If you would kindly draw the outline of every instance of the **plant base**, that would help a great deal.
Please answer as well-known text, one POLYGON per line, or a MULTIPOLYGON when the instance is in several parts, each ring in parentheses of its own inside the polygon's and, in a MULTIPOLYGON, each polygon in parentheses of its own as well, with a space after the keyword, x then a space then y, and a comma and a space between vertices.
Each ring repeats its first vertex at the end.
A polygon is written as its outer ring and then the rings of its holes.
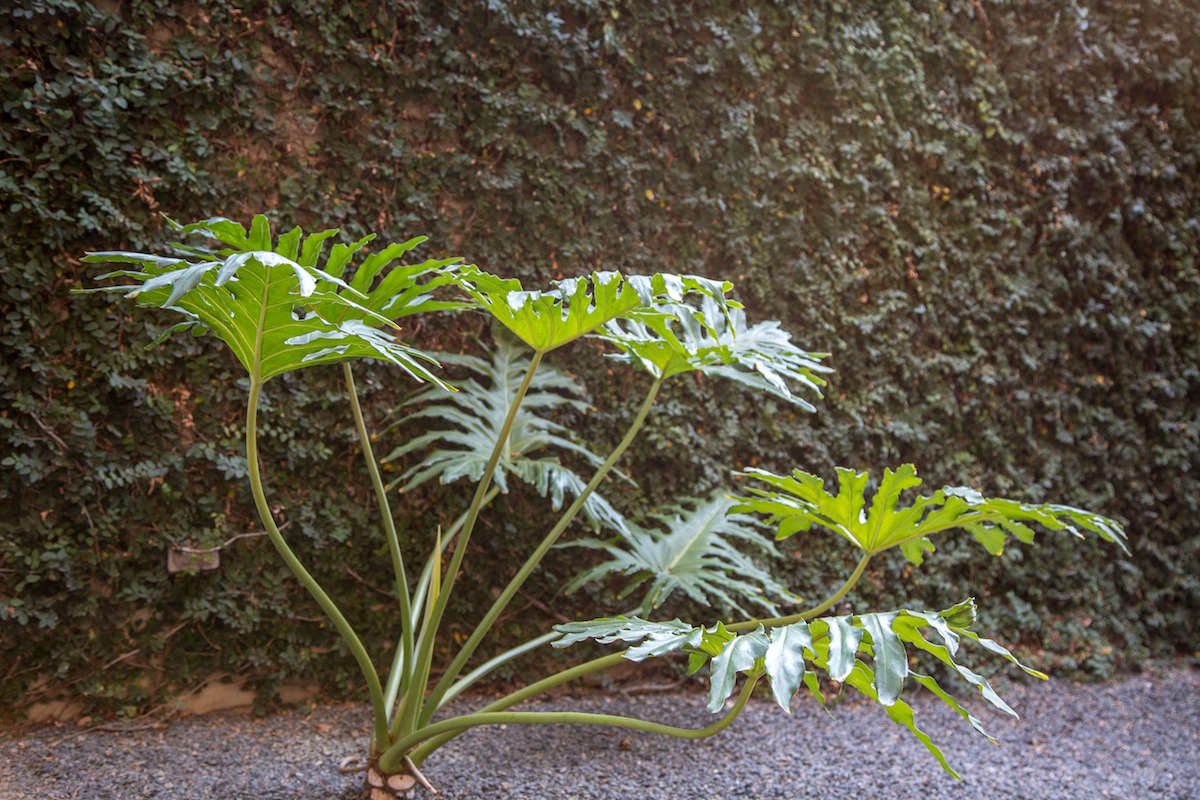
POLYGON ((406 773, 398 773, 384 776, 374 765, 367 771, 365 800, 394 800, 399 797, 407 800, 414 797, 417 781, 415 777, 406 773))

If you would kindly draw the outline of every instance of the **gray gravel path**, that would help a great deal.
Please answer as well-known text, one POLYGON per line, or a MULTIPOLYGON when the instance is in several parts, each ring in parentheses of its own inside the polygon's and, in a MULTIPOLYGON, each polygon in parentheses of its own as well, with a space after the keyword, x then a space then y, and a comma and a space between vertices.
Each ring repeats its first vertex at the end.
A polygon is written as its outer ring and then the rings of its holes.
MULTIPOLYGON (((787 799, 813 796, 862 800, 1037 798, 1200 800, 1200 670, 1178 668, 1105 684, 1079 685, 1059 682, 1011 687, 1002 693, 1024 717, 1019 722, 983 710, 977 715, 1000 741, 993 746, 928 694, 912 692, 920 726, 933 736, 966 781, 956 783, 913 738, 871 704, 851 700, 824 714, 809 698, 798 699, 790 717, 766 700, 756 700, 730 729, 712 739, 690 742, 607 728, 509 726, 506 730, 476 728, 430 758, 425 771, 450 800, 566 800, 787 799)), ((0 742, 0 799, 19 800, 155 798, 159 800, 348 800, 359 797, 360 776, 343 776, 335 769, 340 758, 358 753, 366 736, 367 711, 358 707, 321 707, 310 714, 286 713, 259 720, 243 716, 213 716, 173 721, 161 730, 77 735, 68 727, 40 729, 21 739, 0 742)), ((701 726, 710 722, 701 694, 677 693, 632 696, 566 695, 523 708, 592 710, 632 714, 675 724, 701 726)))

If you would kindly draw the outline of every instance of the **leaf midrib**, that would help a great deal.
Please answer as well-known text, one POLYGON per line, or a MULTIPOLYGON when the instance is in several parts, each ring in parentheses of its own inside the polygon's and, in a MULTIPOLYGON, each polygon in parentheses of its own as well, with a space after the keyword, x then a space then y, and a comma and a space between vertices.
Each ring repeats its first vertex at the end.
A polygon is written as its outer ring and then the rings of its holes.
POLYGON ((697 533, 689 539, 686 547, 680 548, 674 558, 671 559, 666 566, 664 573, 670 575, 674 575, 674 569, 685 554, 689 552, 694 543, 702 537, 708 529, 711 522, 720 512, 715 502, 708 505, 710 512, 704 524, 699 527, 697 533))
POLYGON ((264 276, 262 294, 260 299, 259 318, 256 326, 253 359, 251 367, 251 376, 252 384, 262 384, 262 346, 264 335, 268 301, 272 278, 272 268, 264 264, 264 276))

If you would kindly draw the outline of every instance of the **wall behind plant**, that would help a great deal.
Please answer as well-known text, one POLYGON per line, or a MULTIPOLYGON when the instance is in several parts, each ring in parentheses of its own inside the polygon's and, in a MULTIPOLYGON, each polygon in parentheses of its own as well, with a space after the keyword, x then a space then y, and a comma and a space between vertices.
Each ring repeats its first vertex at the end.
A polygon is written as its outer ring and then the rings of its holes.
MULTIPOLYGON (((830 475, 834 463, 874 469, 912 460, 931 485, 970 483, 987 492, 1095 508, 1127 524, 1134 555, 1051 536, 992 559, 971 541, 945 540, 918 573, 893 560, 870 573, 852 602, 943 604, 977 593, 989 628, 1062 672, 1097 675, 1193 648, 1196 634, 1200 323, 1198 11, 1184 0, 1067 3, 1060 0, 762 4, 554 1, 534 4, 135 2, 22 1, 0 17, 0 185, 3 189, 0 400, 3 482, 0 486, 0 695, 38 700, 64 687, 96 708, 132 713, 219 670, 252 676, 264 700, 283 679, 317 677, 334 693, 354 684, 353 666, 263 539, 254 533, 240 434, 241 368, 210 339, 185 337, 145 349, 171 321, 107 297, 68 294, 98 280, 78 259, 85 249, 160 249, 168 239, 161 213, 183 220, 269 212, 276 221, 394 240, 429 233, 428 255, 454 255, 534 283, 601 267, 694 272, 733 279, 753 319, 778 318, 803 346, 828 351, 837 370, 814 416, 710 382, 683 382, 668 391, 628 466, 641 487, 609 492, 627 510, 729 484, 728 466, 800 467, 830 475), (218 571, 168 574, 164 554, 169 546, 225 544, 218 571)), ((269 482, 298 548, 381 652, 390 639, 387 566, 357 462, 336 370, 313 370, 272 382, 264 443, 269 482)), ((476 539, 453 624, 469 628, 486 594, 541 533, 527 524, 536 501, 516 491, 476 539)), ((600 359, 587 342, 557 360, 588 383, 597 410, 583 421, 598 447, 615 441, 643 379, 600 359)), ((395 501, 411 558, 419 557, 436 525, 464 505, 465 487, 451 485, 395 501)), ((813 538, 787 550, 781 568, 810 597, 851 559, 835 542, 813 538)), ((405 331, 425 346, 461 351, 485 325, 433 317, 405 331)), ((362 374, 371 415, 383 423, 413 387, 381 367, 362 374)), ((534 601, 505 620, 500 642, 544 629, 554 617, 534 601)), ((573 569, 566 550, 535 577, 531 596, 550 597, 573 569)), ((584 615, 612 596, 598 588, 555 604, 584 615)))

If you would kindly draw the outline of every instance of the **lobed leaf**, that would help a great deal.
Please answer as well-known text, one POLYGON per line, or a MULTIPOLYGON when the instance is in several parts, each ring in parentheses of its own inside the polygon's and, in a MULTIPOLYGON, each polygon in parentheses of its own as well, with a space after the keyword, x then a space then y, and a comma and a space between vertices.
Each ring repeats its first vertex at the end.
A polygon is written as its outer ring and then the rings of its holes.
MULTIPOLYGON (((424 453, 423 458, 405 470, 388 488, 401 484, 404 492, 434 479, 447 484, 464 477, 476 482, 481 478, 490 453, 503 427, 504 417, 530 364, 529 351, 514 337, 499 329, 489 359, 466 355, 443 355, 442 362, 463 368, 479 377, 462 381, 452 395, 430 387, 405 403, 422 407, 388 427, 416 424, 436 426, 392 449, 381 461, 390 462, 414 452, 424 453)), ((567 497, 579 496, 587 482, 559 460, 557 453, 571 452, 598 467, 604 460, 589 450, 570 430, 548 418, 549 413, 562 409, 587 410, 584 387, 569 375, 544 364, 536 372, 510 430, 508 444, 495 467, 492 480, 501 491, 507 491, 509 478, 515 477, 550 499, 553 508, 559 509, 567 497)), ((618 531, 626 530, 626 519, 595 491, 584 501, 583 512, 595 528, 605 526, 618 531)))
POLYGON ((701 604, 711 605, 714 600, 745 613, 738 600, 749 601, 777 614, 775 600, 791 603, 796 597, 749 556, 736 547, 735 540, 747 543, 766 555, 775 555, 773 545, 759 534, 752 517, 731 513, 732 500, 719 494, 705 498, 688 498, 652 517, 660 524, 643 526, 630 522, 619 536, 609 540, 585 539, 567 543, 563 547, 587 547, 605 551, 611 558, 579 575, 563 588, 571 593, 587 583, 617 572, 634 577, 624 593, 650 582, 635 613, 647 614, 679 590, 701 604))
POLYGON ((811 623, 814 635, 822 640, 820 649, 816 651, 832 679, 840 682, 844 680, 853 667, 854 657, 862 638, 863 630, 853 625, 849 616, 820 618, 811 623))
MULTIPOLYGON (((945 771, 961 781, 961 776, 951 767, 939 747, 933 742, 931 737, 916 726, 915 713, 911 706, 901 700, 896 700, 884 706, 892 721, 906 728, 933 754, 945 771)), ((882 701, 876 689, 877 679, 872 670, 861 661, 856 661, 854 667, 847 676, 846 683, 864 695, 880 702, 882 701)))
POLYGON ((723 313, 737 304, 725 296, 733 285, 697 276, 661 274, 647 276, 626 276, 614 271, 599 271, 587 276, 556 281, 545 291, 525 290, 517 279, 505 279, 472 267, 455 272, 454 281, 470 299, 474 306, 488 312, 515 335, 535 350, 544 353, 591 333, 606 323, 640 309, 646 314, 656 313, 648 308, 660 302, 675 303, 690 294, 701 294, 723 313))
POLYGON ((809 624, 803 620, 769 630, 769 643, 764 658, 764 664, 773 695, 779 705, 790 714, 790 701, 806 678, 805 657, 812 658, 813 639, 809 624))
MULTIPOLYGON (((170 257, 117 251, 90 253, 85 261, 139 264, 141 270, 122 270, 103 277, 126 277, 133 282, 89 291, 122 291, 141 305, 170 308, 190 318, 185 325, 199 324, 225 341, 251 376, 263 380, 307 366, 370 357, 395 363, 415 379, 446 385, 430 371, 439 365, 430 355, 400 342, 382 330, 400 316, 455 305, 432 301, 426 291, 450 280, 454 259, 433 261, 391 272, 378 286, 371 287, 371 279, 359 280, 356 287, 340 278, 350 253, 369 241, 370 236, 349 249, 337 244, 324 269, 318 267, 323 243, 337 231, 324 231, 302 242, 303 232, 297 227, 280 236, 273 246, 269 222, 261 215, 254 218, 249 233, 238 223, 218 217, 187 225, 170 222, 182 234, 201 234, 226 246, 218 249, 177 244, 176 249, 186 257, 170 257), (417 279, 437 273, 421 284, 417 279), (197 255, 205 260, 189 261, 197 255)), ((376 273, 403 248, 370 262, 376 273)))
POLYGON ((703 641, 706 630, 680 621, 656 622, 634 617, 618 616, 587 621, 565 623, 554 626, 554 630, 562 633, 563 637, 551 643, 553 647, 561 648, 590 638, 603 645, 618 642, 634 644, 625 655, 628 660, 635 661, 676 651, 684 648, 699 649, 703 641))
POLYGON ((832 371, 819 362, 828 354, 803 351, 791 343, 789 335, 781 329, 777 321, 767 321, 747 328, 744 311, 738 307, 721 314, 712 297, 702 294, 699 308, 683 303, 667 304, 633 314, 630 319, 614 320, 606 324, 595 336, 615 345, 619 351, 613 358, 640 365, 655 377, 668 377, 690 371, 730 379, 812 411, 815 407, 793 392, 789 385, 794 383, 819 395, 825 381, 817 374, 832 371))
POLYGON ((777 526, 777 538, 784 538, 817 525, 838 533, 858 548, 872 555, 899 546, 908 560, 919 565, 924 553, 935 549, 928 536, 952 528, 965 528, 993 554, 1001 554, 1007 534, 1029 543, 1035 535, 1027 523, 1034 523, 1051 530, 1063 530, 1083 539, 1080 529, 1092 532, 1127 551, 1124 532, 1118 522, 1094 513, 1057 504, 1028 504, 1012 500, 986 498, 976 491, 961 487, 947 487, 929 496, 917 496, 908 507, 897 507, 901 493, 922 484, 912 464, 904 464, 895 470, 886 469, 867 511, 866 491, 869 474, 841 467, 835 468, 839 483, 837 495, 825 491, 823 479, 796 469, 787 477, 752 467, 741 474, 766 484, 769 488, 750 487, 750 496, 740 497, 735 511, 751 511, 767 515, 777 526))
POLYGON ((1046 676, 1021 664, 1007 649, 967 628, 975 621, 975 605, 970 599, 939 612, 902 610, 799 621, 734 635, 720 624, 708 629, 679 621, 653 622, 638 618, 621 617, 555 626, 565 636, 554 644, 560 647, 588 638, 604 643, 639 643, 625 656, 634 660, 679 651, 689 652, 689 675, 709 662, 711 675, 708 708, 716 712, 732 694, 738 672, 765 671, 774 699, 785 711, 802 684, 821 700, 816 674, 818 669, 883 705, 891 718, 914 734, 950 773, 957 776, 931 738, 917 727, 912 708, 900 698, 907 677, 927 689, 983 735, 991 739, 979 721, 932 677, 910 670, 907 644, 942 661, 1000 711, 1016 716, 985 679, 961 661, 960 641, 967 640, 1041 678, 1046 676))
POLYGON ((886 706, 892 705, 897 699, 903 689, 904 681, 908 674, 908 656, 903 644, 891 626, 897 616, 897 612, 865 614, 859 617, 859 622, 868 636, 872 651, 875 678, 873 684, 878 696, 878 702, 886 706))
POLYGON ((756 631, 738 636, 726 644, 722 651, 711 660, 711 674, 708 711, 716 713, 732 693, 737 673, 752 670, 766 655, 770 642, 761 625, 756 631))

